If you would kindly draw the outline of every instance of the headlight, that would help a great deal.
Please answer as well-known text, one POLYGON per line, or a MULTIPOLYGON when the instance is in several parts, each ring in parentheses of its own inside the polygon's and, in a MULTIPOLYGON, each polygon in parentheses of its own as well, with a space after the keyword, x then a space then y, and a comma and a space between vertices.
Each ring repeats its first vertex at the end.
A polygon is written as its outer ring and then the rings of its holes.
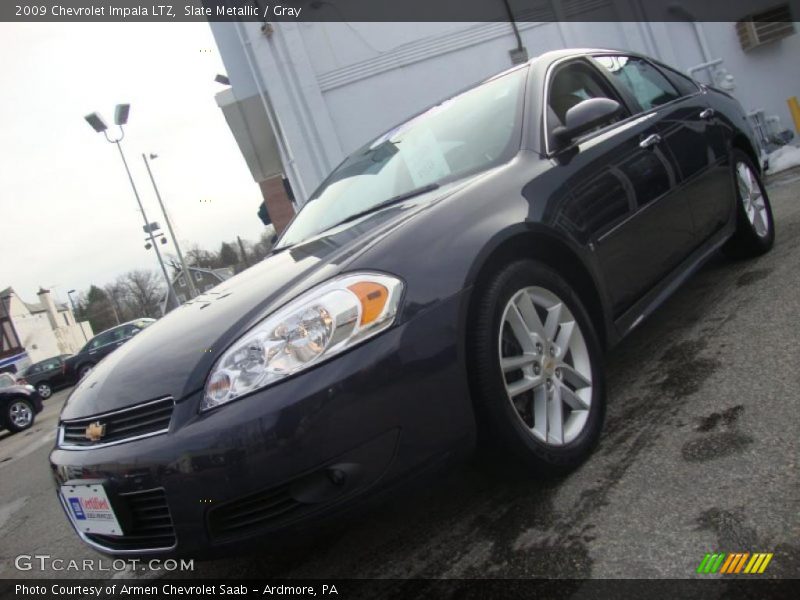
POLYGON ((217 361, 209 374, 200 410, 208 410, 264 387, 321 362, 377 334, 391 326, 395 318, 403 288, 402 282, 395 277, 371 273, 356 273, 335 278, 303 294, 260 322, 232 345, 217 361))

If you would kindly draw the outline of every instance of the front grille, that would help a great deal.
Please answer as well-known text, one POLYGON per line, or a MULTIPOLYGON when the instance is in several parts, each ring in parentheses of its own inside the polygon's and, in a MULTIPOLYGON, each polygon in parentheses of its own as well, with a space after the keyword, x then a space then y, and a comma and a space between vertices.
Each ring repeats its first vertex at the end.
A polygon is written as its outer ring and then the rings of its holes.
POLYGON ((213 508, 209 513, 208 517, 209 531, 212 537, 227 537, 245 533, 248 529, 254 529, 277 524, 293 516, 294 511, 306 505, 294 499, 290 493, 289 484, 246 496, 213 508))
POLYGON ((116 536, 96 534, 85 534, 88 539, 105 548, 118 551, 131 550, 155 550, 172 548, 177 543, 172 520, 163 489, 154 489, 149 491, 119 494, 114 505, 119 515, 123 517, 123 536, 116 536))
POLYGON ((61 425, 59 446, 69 448, 88 448, 124 442, 132 439, 167 432, 174 406, 173 398, 165 398, 116 411, 79 419, 63 421, 61 425), (102 436, 97 439, 91 439, 86 435, 91 425, 96 425, 95 430, 102 428, 102 436))

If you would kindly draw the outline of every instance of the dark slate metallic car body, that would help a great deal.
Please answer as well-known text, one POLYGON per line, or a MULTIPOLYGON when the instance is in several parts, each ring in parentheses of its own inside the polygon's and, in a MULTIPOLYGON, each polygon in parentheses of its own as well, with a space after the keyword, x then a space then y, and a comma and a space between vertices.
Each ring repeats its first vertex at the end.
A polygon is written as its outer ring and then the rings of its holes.
POLYGON ((735 231, 735 197, 729 159, 734 145, 758 160, 743 109, 726 94, 699 86, 695 94, 621 121, 581 140, 573 150, 551 153, 542 122, 546 76, 560 63, 595 51, 558 51, 541 56, 524 67, 529 69, 519 152, 505 164, 374 213, 345 227, 279 252, 163 318, 106 358, 76 388, 62 411, 62 421, 90 418, 168 396, 175 402, 167 433, 129 442, 82 450, 55 448, 50 457, 56 482, 103 481, 114 505, 124 514, 125 494, 156 490, 166 498, 174 536, 158 538, 159 545, 116 545, 105 540, 83 538, 103 552, 140 554, 222 552, 246 540, 330 513, 369 491, 387 486, 473 446, 476 433, 464 347, 474 289, 510 257, 533 257, 555 266, 581 295, 605 348, 611 347, 657 306, 735 231), (392 328, 367 342, 313 368, 208 413, 197 412, 206 378, 219 355, 249 328, 300 293, 340 273, 362 270, 385 272, 402 278, 406 286, 400 312, 392 328), (656 130, 666 142, 655 152, 639 148, 640 139, 656 130), (252 524, 241 518, 248 506, 262 511, 252 524), (712 106, 714 119, 700 120, 696 115, 712 106), (631 186, 618 188, 614 173, 627 178, 631 186))

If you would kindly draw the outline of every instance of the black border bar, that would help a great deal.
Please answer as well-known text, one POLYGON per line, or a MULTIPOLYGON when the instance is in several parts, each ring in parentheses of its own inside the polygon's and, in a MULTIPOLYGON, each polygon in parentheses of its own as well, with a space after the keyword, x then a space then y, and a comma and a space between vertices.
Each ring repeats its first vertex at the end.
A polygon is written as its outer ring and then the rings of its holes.
POLYGON ((408 580, 386 579, 281 580, 151 579, 82 580, 78 579, 0 580, 0 599, 55 598, 61 600, 133 598, 234 598, 242 600, 257 598, 351 600, 418 600, 430 598, 460 600, 482 600, 496 598, 506 600, 558 599, 593 600, 721 599, 732 600, 795 599, 799 581, 790 579, 775 580, 752 576, 670 580, 649 579, 631 580, 609 579, 412 579, 408 580), (139 589, 133 592, 125 587, 139 589), (296 594, 291 590, 303 590, 296 594))
POLYGON ((792 21, 800 20, 800 0, 455 0, 286 0, 143 0, 3 0, 0 4, 0 22, 193 22, 212 21, 293 22, 497 22, 508 21, 510 17, 519 22, 581 21, 588 22, 703 21, 730 22, 763 18, 768 20, 773 8, 789 5, 792 21))

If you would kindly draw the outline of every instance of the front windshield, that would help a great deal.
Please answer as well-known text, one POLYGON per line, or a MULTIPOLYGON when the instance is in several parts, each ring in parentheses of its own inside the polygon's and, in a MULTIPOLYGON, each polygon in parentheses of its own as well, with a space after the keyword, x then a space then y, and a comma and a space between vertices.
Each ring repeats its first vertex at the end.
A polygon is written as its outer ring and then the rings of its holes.
POLYGON ((486 169, 508 160, 520 146, 520 120, 526 68, 520 68, 445 101, 386 133, 352 154, 332 172, 305 205, 284 233, 275 249, 290 246, 389 200, 432 185, 454 180, 486 169))

